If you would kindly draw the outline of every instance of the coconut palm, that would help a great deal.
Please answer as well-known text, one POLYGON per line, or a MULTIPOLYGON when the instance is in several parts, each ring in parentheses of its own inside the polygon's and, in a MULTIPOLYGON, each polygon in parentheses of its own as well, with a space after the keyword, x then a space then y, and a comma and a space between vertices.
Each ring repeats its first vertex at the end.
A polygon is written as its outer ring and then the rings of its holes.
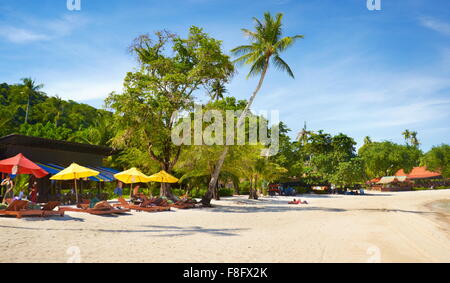
MULTIPOLYGON (((241 126, 256 96, 261 88, 267 73, 267 71, 271 63, 278 69, 286 72, 290 77, 294 78, 294 74, 290 67, 279 55, 293 45, 297 40, 304 37, 301 35, 289 36, 283 37, 282 22, 283 14, 279 13, 274 17, 268 12, 266 12, 262 21, 253 17, 255 24, 255 30, 241 29, 250 40, 250 44, 239 46, 231 50, 234 55, 239 56, 234 62, 240 64, 251 65, 250 70, 247 77, 256 76, 260 76, 257 86, 249 100, 237 123, 237 129, 241 126)), ((203 205, 210 205, 213 190, 216 185, 222 167, 228 151, 227 145, 219 158, 216 164, 214 173, 211 178, 208 188, 208 191, 202 201, 203 205)))
POLYGON ((37 93, 45 86, 42 84, 36 84, 34 80, 30 78, 22 78, 22 84, 25 90, 25 94, 26 94, 28 98, 27 101, 26 113, 24 122, 27 123, 28 121, 29 108, 30 104, 30 100, 31 96, 35 93, 37 93))
POLYGON ((405 140, 408 145, 409 143, 409 141, 411 137, 411 130, 410 132, 407 128, 402 134, 403 135, 405 140))
POLYGON ((307 143, 309 136, 314 132, 307 130, 307 125, 305 121, 303 129, 299 132, 297 136, 297 140, 300 144, 305 145, 307 143))
POLYGON ((269 12, 265 12, 263 22, 256 18, 253 18, 255 22, 255 31, 243 29, 244 35, 250 39, 250 44, 239 46, 231 50, 234 55, 241 56, 234 61, 239 64, 251 65, 247 78, 258 75, 260 76, 259 82, 238 122, 238 126, 242 123, 263 83, 270 64, 271 63, 279 70, 287 72, 290 77, 295 78, 290 66, 280 57, 280 54, 293 45, 297 39, 304 37, 299 35, 283 37, 282 26, 283 13, 278 13, 274 18, 269 12))
POLYGON ((372 143, 372 141, 370 137, 371 136, 366 136, 364 139, 364 144, 368 144, 372 143))
POLYGON ((410 133, 410 144, 415 147, 418 147, 420 144, 419 139, 418 141, 417 134, 419 134, 415 131, 414 131, 410 133))
POLYGON ((223 99, 226 93, 228 92, 224 84, 219 80, 217 80, 212 83, 212 84, 209 91, 209 95, 212 101, 217 101, 223 99))

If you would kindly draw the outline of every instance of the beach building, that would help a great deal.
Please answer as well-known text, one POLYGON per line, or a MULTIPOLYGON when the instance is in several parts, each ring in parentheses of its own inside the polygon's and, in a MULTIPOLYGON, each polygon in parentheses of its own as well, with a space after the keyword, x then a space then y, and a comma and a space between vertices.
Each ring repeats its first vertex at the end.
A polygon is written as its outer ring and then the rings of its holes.
POLYGON ((406 176, 408 179, 413 180, 422 180, 427 179, 425 180, 436 179, 442 179, 442 175, 440 173, 436 172, 429 171, 426 167, 422 166, 423 167, 414 167, 410 173, 406 174, 403 169, 399 170, 395 175, 396 176, 406 176))
POLYGON ((45 170, 51 174, 41 179, 31 179, 32 182, 36 181, 39 191, 39 202, 46 202, 50 200, 61 198, 63 188, 72 188, 70 181, 51 181, 50 177, 56 174, 74 162, 86 167, 99 171, 100 175, 88 179, 81 182, 81 193, 85 189, 90 191, 94 191, 99 195, 106 182, 110 182, 114 180, 114 174, 119 172, 113 169, 104 167, 103 162, 104 158, 113 154, 113 149, 108 147, 85 144, 35 137, 26 136, 14 134, 0 138, 0 160, 12 157, 22 152, 22 154, 45 170))

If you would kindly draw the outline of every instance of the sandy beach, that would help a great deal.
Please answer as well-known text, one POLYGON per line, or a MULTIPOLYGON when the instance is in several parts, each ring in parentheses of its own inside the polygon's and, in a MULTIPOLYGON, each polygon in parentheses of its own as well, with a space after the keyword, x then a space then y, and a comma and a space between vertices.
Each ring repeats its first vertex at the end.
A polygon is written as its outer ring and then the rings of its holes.
POLYGON ((329 196, 308 195, 299 197, 308 201, 309 205, 288 205, 287 201, 293 199, 285 197, 265 197, 258 201, 249 201, 245 196, 228 198, 214 202, 215 208, 207 209, 179 210, 157 213, 135 212, 120 216, 96 216, 82 213, 68 212, 65 217, 54 217, 49 219, 31 218, 18 219, 12 218, 0 218, 0 262, 189 262, 406 262, 450 262, 450 213, 433 211, 426 205, 439 200, 450 199, 450 190, 394 193, 380 193, 370 192, 365 196, 329 196))

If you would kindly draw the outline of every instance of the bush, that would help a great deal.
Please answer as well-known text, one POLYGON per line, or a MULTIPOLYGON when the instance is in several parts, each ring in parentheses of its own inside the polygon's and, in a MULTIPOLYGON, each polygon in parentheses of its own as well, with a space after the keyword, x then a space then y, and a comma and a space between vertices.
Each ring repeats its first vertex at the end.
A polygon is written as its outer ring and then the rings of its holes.
POLYGON ((413 187, 412 190, 415 191, 427 190, 431 190, 431 188, 423 187, 413 187))
POLYGON ((295 187, 295 189, 298 195, 299 194, 306 194, 310 192, 310 189, 307 187, 295 187))
POLYGON ((222 197, 226 197, 233 196, 234 194, 234 189, 224 188, 219 190, 219 196, 222 197))
POLYGON ((450 189, 450 187, 446 186, 442 186, 434 188, 437 190, 450 189))

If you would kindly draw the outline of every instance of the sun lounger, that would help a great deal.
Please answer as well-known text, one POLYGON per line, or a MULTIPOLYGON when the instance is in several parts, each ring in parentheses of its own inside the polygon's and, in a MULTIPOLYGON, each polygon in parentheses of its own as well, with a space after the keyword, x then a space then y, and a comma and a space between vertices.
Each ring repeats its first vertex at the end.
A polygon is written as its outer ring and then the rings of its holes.
POLYGON ((55 208, 60 206, 60 202, 56 201, 51 201, 42 206, 43 216, 56 216, 58 215, 62 217, 63 215, 64 217, 64 211, 59 208, 57 209, 59 210, 54 210, 55 208))
POLYGON ((92 208, 89 207, 89 204, 79 204, 76 208, 72 207, 60 207, 60 210, 64 211, 79 212, 87 213, 95 215, 105 215, 118 214, 122 214, 130 211, 130 209, 126 208, 119 208, 110 206, 107 202, 99 202, 92 208))
POLYGON ((144 201, 141 205, 135 205, 128 203, 125 199, 121 198, 118 199, 119 203, 114 205, 116 207, 121 207, 138 211, 153 212, 168 211, 170 210, 170 206, 152 206, 150 202, 148 200, 144 201))
POLYGON ((15 216, 18 218, 20 218, 24 216, 43 216, 44 212, 43 210, 33 210, 27 209, 28 203, 28 201, 20 200, 13 200, 5 210, 0 210, 0 215, 9 216, 15 216))
POLYGON ((193 203, 183 202, 185 201, 181 201, 177 202, 169 205, 172 207, 174 207, 180 209, 186 209, 195 208, 196 206, 197 205, 193 203))

